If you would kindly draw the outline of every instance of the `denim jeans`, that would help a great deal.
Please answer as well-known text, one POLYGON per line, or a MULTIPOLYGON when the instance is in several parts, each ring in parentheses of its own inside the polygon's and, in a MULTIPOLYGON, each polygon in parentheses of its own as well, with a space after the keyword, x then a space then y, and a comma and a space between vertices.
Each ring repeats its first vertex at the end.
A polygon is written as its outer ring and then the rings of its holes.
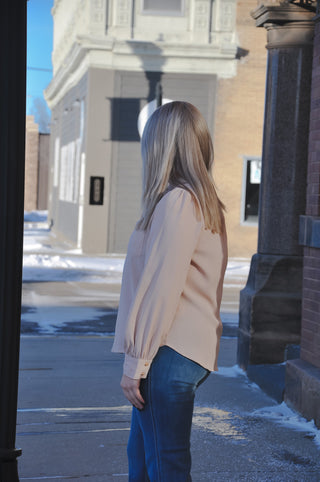
POLYGON ((167 346, 163 346, 159 350, 151 365, 147 378, 141 381, 140 389, 145 402, 145 407, 142 411, 133 407, 130 436, 128 444, 129 482, 184 482, 191 481, 190 471, 191 467, 190 440, 195 390, 207 378, 209 371, 167 346))

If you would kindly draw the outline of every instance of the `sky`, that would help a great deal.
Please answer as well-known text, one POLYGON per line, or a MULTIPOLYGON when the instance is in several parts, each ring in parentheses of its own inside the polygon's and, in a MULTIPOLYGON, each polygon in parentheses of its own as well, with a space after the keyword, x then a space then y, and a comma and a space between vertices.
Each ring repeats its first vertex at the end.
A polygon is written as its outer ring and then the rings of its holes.
POLYGON ((27 115, 35 115, 35 120, 39 125, 40 132, 49 132, 50 112, 44 100, 43 92, 50 82, 52 77, 52 64, 51 59, 53 40, 53 23, 51 14, 51 10, 53 6, 54 0, 29 0, 27 3, 27 92, 26 111, 27 115))

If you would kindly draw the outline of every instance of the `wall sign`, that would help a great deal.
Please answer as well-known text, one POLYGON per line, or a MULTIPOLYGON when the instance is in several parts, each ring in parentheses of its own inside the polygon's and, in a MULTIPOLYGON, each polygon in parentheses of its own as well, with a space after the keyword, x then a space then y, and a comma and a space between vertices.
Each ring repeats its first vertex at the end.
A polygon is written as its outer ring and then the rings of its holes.
POLYGON ((104 189, 104 177, 91 176, 90 179, 90 205, 103 205, 104 189))

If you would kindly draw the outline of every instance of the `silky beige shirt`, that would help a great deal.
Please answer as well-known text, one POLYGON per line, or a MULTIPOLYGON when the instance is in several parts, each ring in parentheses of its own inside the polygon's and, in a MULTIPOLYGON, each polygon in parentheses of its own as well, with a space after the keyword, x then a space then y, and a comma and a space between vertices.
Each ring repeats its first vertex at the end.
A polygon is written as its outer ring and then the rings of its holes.
POLYGON ((227 260, 227 245, 226 234, 215 234, 204 228, 204 222, 197 213, 196 207, 190 193, 182 188, 174 188, 163 196, 156 206, 149 228, 145 231, 135 229, 130 239, 124 268, 114 343, 111 351, 125 353, 124 372, 128 377, 138 379, 146 377, 152 361, 160 346, 166 345, 211 371, 217 369, 217 359, 222 326, 219 313, 222 294, 223 281, 227 260))

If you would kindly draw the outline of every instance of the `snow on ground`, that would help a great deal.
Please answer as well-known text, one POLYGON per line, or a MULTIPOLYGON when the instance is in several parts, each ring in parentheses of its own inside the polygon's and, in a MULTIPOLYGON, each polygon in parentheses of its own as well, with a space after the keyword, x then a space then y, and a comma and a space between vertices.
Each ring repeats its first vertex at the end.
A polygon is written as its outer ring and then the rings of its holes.
MULTIPOLYGON (((313 440, 320 450, 320 432, 313 421, 308 421, 296 412, 288 407, 288 406, 284 401, 280 404, 276 404, 260 408, 255 410, 248 415, 259 418, 271 420, 271 421, 284 427, 298 431, 307 433, 309 437, 313 440)), ((260 387, 249 379, 246 372, 239 367, 239 365, 235 365, 230 367, 219 367, 218 371, 211 374, 212 377, 220 376, 227 378, 235 378, 242 379, 245 384, 253 389, 261 391, 260 387)))
POLYGON ((71 279, 79 281, 83 280, 94 283, 120 283, 124 264, 124 257, 98 257, 94 258, 85 256, 74 255, 66 252, 62 255, 54 254, 41 254, 29 253, 25 249, 23 259, 23 282, 31 281, 35 282, 46 281, 64 281, 67 279, 71 279))
POLYGON ((290 409, 284 401, 280 404, 262 408, 256 410, 252 412, 252 415, 262 418, 273 420, 274 422, 286 427, 291 428, 295 430, 309 433, 318 447, 320 448, 320 432, 315 425, 314 421, 308 421, 296 412, 290 409))
POLYGON ((47 223, 47 221, 48 211, 44 210, 43 211, 39 210, 37 211, 29 211, 31 212, 25 211, 24 214, 24 222, 27 223, 47 223))
MULTIPOLYGON (((21 314, 24 322, 38 323, 41 327, 39 331, 43 334, 56 334, 58 329, 69 323, 79 322, 99 320, 101 318, 101 314, 96 308, 84 307, 83 306, 70 308, 63 306, 42 306, 40 310, 37 308, 32 308, 26 313, 21 314)), ((87 331, 86 334, 90 334, 87 331)))
MULTIPOLYGON (((91 256, 82 254, 80 250, 59 242, 51 231, 46 223, 47 211, 34 211, 25 214, 24 254, 23 259, 23 281, 64 281, 66 278, 71 279, 65 271, 78 271, 77 276, 74 272, 74 276, 79 281, 82 275, 86 282, 113 282, 120 283, 122 274, 125 256, 116 254, 91 256)), ((229 260, 225 277, 225 287, 232 288, 238 288, 244 284, 249 272, 250 263, 248 259, 242 258, 231 258, 229 260)))
MULTIPOLYGON (((113 310, 118 306, 122 275, 125 258, 125 254, 97 255, 87 255, 58 238, 49 228, 46 218, 47 212, 25 213, 24 249, 23 260, 23 304, 26 308, 22 315, 22 320, 30 326, 32 322, 37 324, 41 333, 52 333, 71 323, 77 323, 81 330, 80 324, 91 321, 93 323, 102 319, 102 309, 106 312, 113 310), (64 311, 59 309, 63 305, 64 311)), ((224 324, 236 325, 238 321, 239 290, 245 285, 249 268, 249 259, 231 258, 228 264, 224 287, 224 297, 222 303, 222 319, 224 324)))
POLYGON ((239 365, 233 365, 235 366, 227 367, 219 367, 218 371, 214 372, 214 376, 218 376, 217 375, 229 378, 235 378, 239 376, 246 376, 246 374, 243 369, 240 368, 239 365))
POLYGON ((32 268, 36 268, 69 269, 79 270, 100 271, 110 271, 116 273, 122 273, 124 261, 124 256, 93 257, 72 255, 72 253, 66 253, 65 255, 35 254, 25 251, 24 258, 24 267, 32 268))
POLYGON ((243 283, 243 280, 246 280, 248 276, 250 267, 250 260, 247 258, 229 258, 227 268, 225 275, 225 284, 231 287, 238 287, 239 283, 243 283))
MULTIPOLYGON (((121 281, 121 278, 125 259, 124 255, 110 255, 91 257, 85 255, 75 254, 71 251, 65 251, 61 254, 51 253, 49 248, 41 244, 40 240, 34 240, 31 244, 26 243, 24 249, 23 263, 24 271, 24 281, 43 281, 50 278, 50 280, 63 281, 65 276, 64 270, 69 270, 88 271, 100 273, 100 275, 104 273, 107 277, 112 275, 115 281, 121 281)), ((247 278, 249 270, 249 261, 240 259, 229 259, 225 279, 225 287, 232 288, 238 288, 240 283, 242 286, 247 278)), ((98 282, 100 278, 93 279, 92 282, 98 282)), ((105 282, 105 278, 101 278, 100 281, 105 282)))
POLYGON ((54 234, 50 230, 46 222, 47 216, 47 211, 33 211, 25 214, 24 248, 23 261, 23 282, 58 281, 64 281, 72 279, 78 281, 85 280, 86 282, 101 283, 121 283, 122 274, 124 262, 124 255, 109 255, 91 256, 83 255, 81 250, 77 249, 59 241, 54 234))

